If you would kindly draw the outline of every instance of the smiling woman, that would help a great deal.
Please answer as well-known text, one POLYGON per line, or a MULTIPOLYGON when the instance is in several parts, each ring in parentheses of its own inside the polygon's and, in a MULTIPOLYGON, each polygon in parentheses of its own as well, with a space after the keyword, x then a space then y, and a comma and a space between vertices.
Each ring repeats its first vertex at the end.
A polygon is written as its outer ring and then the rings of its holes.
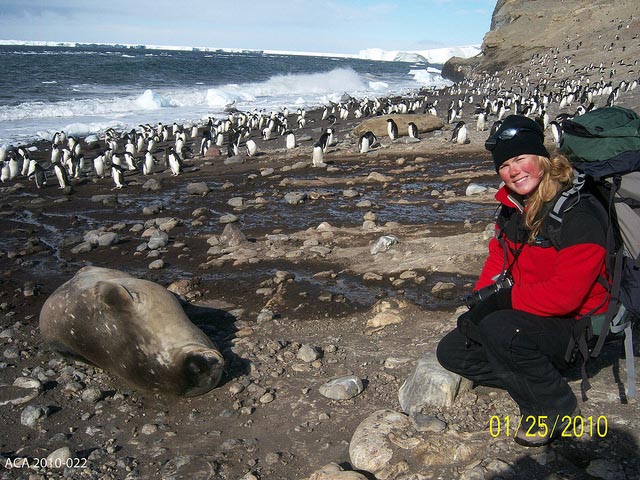
POLYGON ((557 245, 551 241, 548 212, 560 194, 572 185, 573 169, 564 156, 550 157, 545 147, 543 130, 532 120, 524 116, 510 115, 485 144, 491 154, 497 171, 505 184, 495 195, 502 205, 496 224, 496 234, 489 244, 489 254, 468 303, 469 309, 458 318, 458 327, 442 339, 437 350, 440 363, 446 368, 472 380, 477 384, 505 389, 519 406, 522 417, 515 441, 526 446, 540 446, 550 443, 563 429, 565 419, 577 414, 577 399, 560 372, 568 366, 565 356, 579 318, 607 311, 608 299, 607 289, 598 279, 605 279, 605 257, 606 217, 592 196, 584 196, 567 212, 559 232, 557 245))

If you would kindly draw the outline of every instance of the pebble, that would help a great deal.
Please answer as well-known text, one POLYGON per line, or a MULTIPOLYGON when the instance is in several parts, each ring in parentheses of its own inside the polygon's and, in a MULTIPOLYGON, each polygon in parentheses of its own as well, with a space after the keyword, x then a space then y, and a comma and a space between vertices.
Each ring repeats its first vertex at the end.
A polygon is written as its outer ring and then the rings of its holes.
POLYGON ((161 259, 159 259, 152 262, 148 265, 148 269, 151 270, 159 270, 164 268, 165 264, 163 260, 161 259))
POLYGON ((226 215, 222 215, 219 219, 219 223, 224 224, 228 224, 232 223, 237 222, 239 218, 236 215, 232 214, 224 214, 226 215))
POLYGON ((81 396, 82 400, 88 403, 96 403, 103 399, 103 392, 99 388, 95 387, 89 387, 83 391, 81 396))
POLYGON ((69 464, 69 460, 73 458, 73 453, 69 447, 65 446, 57 449, 48 455, 46 459, 47 463, 46 463, 49 468, 62 468, 69 464))
POLYGON ((272 402, 275 400, 275 396, 272 393, 268 392, 267 392, 259 398, 259 402, 263 404, 267 404, 272 402))

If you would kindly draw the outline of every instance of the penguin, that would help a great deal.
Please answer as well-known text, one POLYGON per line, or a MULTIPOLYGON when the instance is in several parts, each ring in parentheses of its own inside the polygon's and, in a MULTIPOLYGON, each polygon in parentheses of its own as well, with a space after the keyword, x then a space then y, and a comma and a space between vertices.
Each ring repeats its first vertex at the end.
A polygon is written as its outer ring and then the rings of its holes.
POLYGON ((28 171, 30 163, 31 158, 30 157, 29 151, 24 148, 25 147, 20 146, 19 148, 18 146, 18 153, 19 155, 22 159, 22 164, 21 175, 24 176, 28 176, 28 171))
POLYGON ((246 143, 247 153, 251 158, 257 154, 257 147, 256 143, 252 140, 248 140, 246 143))
POLYGON ((493 136, 503 123, 502 120, 497 120, 499 121, 494 122, 490 130, 489 137, 493 136))
POLYGON ((556 147, 558 148, 560 147, 560 143, 562 139, 562 130, 561 126, 559 122, 555 120, 554 120, 549 123, 549 125, 556 147))
POLYGON ((50 160, 52 164, 58 162, 61 153, 60 149, 57 144, 53 144, 52 147, 51 152, 51 156, 50 160))
POLYGON ((120 189, 125 186, 124 177, 124 169, 119 165, 113 164, 111 167, 111 174, 115 185, 114 189, 120 189))
POLYGON ((415 123, 413 122, 409 122, 408 125, 408 133, 409 137, 418 139, 419 138, 419 134, 418 129, 415 123))
POLYGON ((105 174, 105 156, 106 155, 103 154, 96 156, 93 161, 94 170, 97 177, 104 178, 105 174))
POLYGON ((377 138, 372 131, 367 131, 360 137, 359 142, 359 149, 360 153, 367 153, 370 149, 374 147, 377 142, 377 138))
POLYGON ((10 180, 14 180, 19 175, 20 171, 20 164, 16 156, 15 152, 12 151, 7 154, 10 173, 10 180))
POLYGON ((72 178, 79 178, 84 170, 84 164, 85 160, 83 155, 81 154, 77 156, 76 155, 72 156, 71 160, 72 164, 72 178))
POLYGON ((322 146, 319 142, 316 142, 313 147, 312 164, 313 167, 320 167, 325 166, 323 159, 324 150, 322 146))
POLYGON ((287 149, 291 149, 296 148, 297 144, 296 143, 296 139, 294 133, 290 130, 289 130, 285 132, 286 146, 287 149))
POLYGON ((0 180, 3 184, 4 183, 8 181, 10 177, 10 170, 9 163, 6 161, 2 161, 0 172, 0 180))
POLYGON ((44 169, 37 162, 37 161, 33 159, 29 161, 29 166, 27 174, 28 179, 33 177, 37 189, 39 189, 46 185, 46 173, 44 169))
POLYGON ((59 184, 59 188, 65 190, 69 185, 69 177, 67 171, 64 167, 60 162, 56 162, 52 164, 54 172, 57 178, 59 184))
POLYGON ((124 152, 124 157, 126 165, 129 171, 133 171, 137 170, 135 163, 135 158, 133 154, 127 151, 124 152))
POLYGON ((329 126, 333 126, 337 121, 337 117, 335 115, 331 114, 326 119, 329 124, 329 126))
POLYGON ((320 137, 316 145, 318 145, 322 148, 323 152, 323 153, 327 151, 330 136, 329 132, 325 131, 320 137))
POLYGON ((272 137, 272 129, 271 129, 267 126, 262 130, 263 140, 270 140, 272 137))
POLYGON ((332 128, 327 128, 326 132, 330 135, 329 136, 327 140, 327 146, 334 146, 338 144, 337 139, 335 136, 335 130, 332 128))
POLYGON ((142 171, 143 175, 151 175, 154 171, 154 167, 157 163, 157 159, 153 156, 149 150, 145 154, 144 160, 142 163, 142 171))
POLYGON ((169 151, 167 159, 168 160, 168 164, 173 176, 178 176, 182 171, 182 161, 179 155, 175 152, 172 147, 169 151))
POLYGON ((464 121, 459 121, 454 129, 452 133, 451 140, 452 143, 456 143, 461 145, 467 143, 467 129, 464 121))
POLYGON ((485 131, 486 128, 487 114, 484 110, 478 114, 476 125, 476 131, 485 131))
POLYGON ((200 146, 200 155, 203 156, 205 155, 209 148, 211 148, 212 142, 211 135, 210 131, 204 131, 200 146))
POLYGON ((393 141, 394 140, 398 138, 398 129, 397 125, 393 119, 390 118, 386 120, 387 122, 387 130, 389 138, 393 141))
POLYGON ((456 120, 457 116, 457 112, 455 108, 454 107, 450 107, 448 110, 447 117, 447 123, 450 124, 451 124, 456 120))

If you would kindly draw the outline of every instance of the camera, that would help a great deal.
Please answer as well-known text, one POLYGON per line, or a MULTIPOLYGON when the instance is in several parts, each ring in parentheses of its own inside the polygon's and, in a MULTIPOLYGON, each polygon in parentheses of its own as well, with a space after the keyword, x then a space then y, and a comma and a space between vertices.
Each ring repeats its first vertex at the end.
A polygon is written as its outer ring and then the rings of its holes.
POLYGON ((466 305, 470 310, 483 301, 503 288, 509 288, 513 286, 513 281, 510 276, 503 276, 501 275, 494 283, 473 292, 465 297, 465 301, 466 305))

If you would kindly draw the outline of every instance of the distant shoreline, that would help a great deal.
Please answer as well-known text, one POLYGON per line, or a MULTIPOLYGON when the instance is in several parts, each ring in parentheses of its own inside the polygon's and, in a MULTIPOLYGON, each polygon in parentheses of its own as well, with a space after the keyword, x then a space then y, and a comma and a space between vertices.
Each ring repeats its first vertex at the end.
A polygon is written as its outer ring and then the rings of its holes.
POLYGON ((473 45, 446 47, 422 50, 388 51, 378 48, 369 48, 353 54, 291 51, 263 49, 248 49, 221 47, 186 46, 164 45, 153 45, 118 43, 56 41, 35 41, 4 39, 0 39, 0 46, 32 46, 37 47, 84 48, 88 47, 101 48, 109 47, 111 48, 139 50, 155 50, 234 53, 250 53, 270 55, 282 55, 324 57, 349 58, 372 61, 400 61, 410 63, 423 58, 427 63, 436 65, 444 63, 453 56, 465 58, 472 57, 480 53, 480 45, 473 45))

